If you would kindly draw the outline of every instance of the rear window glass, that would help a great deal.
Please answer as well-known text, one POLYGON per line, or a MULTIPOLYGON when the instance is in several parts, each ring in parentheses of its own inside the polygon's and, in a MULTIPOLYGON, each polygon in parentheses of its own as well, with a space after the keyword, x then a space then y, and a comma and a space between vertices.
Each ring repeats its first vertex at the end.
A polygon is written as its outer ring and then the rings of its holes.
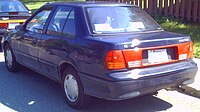
POLYGON ((130 6, 125 7, 115 6, 102 6, 104 7, 98 6, 100 7, 92 7, 86 8, 86 12, 88 16, 88 18, 92 32, 94 33, 98 33, 99 34, 104 33, 131 32, 141 32, 155 30, 160 30, 162 29, 146 12, 133 7, 128 7, 130 6))
POLYGON ((26 8, 21 2, 17 1, 0 1, 0 12, 28 12, 28 10, 26 8))

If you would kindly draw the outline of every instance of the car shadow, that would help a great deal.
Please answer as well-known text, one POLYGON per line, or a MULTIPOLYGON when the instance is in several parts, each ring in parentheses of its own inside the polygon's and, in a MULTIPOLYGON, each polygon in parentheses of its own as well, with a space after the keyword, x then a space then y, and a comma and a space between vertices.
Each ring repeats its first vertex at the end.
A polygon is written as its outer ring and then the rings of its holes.
POLYGON ((0 62, 0 72, 1 70, 0 77, 0 111, 2 107, 2 104, 4 108, 5 108, 16 111, 25 112, 61 112, 97 112, 128 112, 141 111, 146 112, 144 111, 152 112, 166 110, 172 107, 173 106, 169 103, 163 100, 153 96, 145 96, 123 101, 109 101, 96 98, 92 98, 91 102, 88 107, 82 110, 75 110, 69 107, 64 100, 60 86, 60 84, 53 81, 30 70, 26 68, 23 68, 21 72, 15 73, 7 72, 4 62, 0 62))

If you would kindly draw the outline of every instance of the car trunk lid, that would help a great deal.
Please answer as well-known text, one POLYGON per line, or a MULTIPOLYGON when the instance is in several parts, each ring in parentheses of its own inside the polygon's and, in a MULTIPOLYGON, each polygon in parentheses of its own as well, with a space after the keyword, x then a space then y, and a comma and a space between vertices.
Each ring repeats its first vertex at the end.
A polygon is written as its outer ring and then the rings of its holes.
POLYGON ((31 14, 27 12, 0 12, 0 20, 8 20, 9 19, 13 20, 20 19, 26 19, 31 16, 31 14))

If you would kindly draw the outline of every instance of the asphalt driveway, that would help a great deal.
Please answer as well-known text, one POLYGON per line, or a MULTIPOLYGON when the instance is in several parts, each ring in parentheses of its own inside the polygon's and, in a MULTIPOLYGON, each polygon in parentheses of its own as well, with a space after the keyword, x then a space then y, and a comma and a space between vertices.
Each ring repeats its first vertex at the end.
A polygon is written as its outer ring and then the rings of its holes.
MULTIPOLYGON (((138 112, 136 111, 143 112, 168 111, 185 112, 199 112, 200 108, 200 99, 187 95, 174 91, 161 90, 157 96, 145 96, 127 100, 115 102, 113 101, 108 101, 95 98, 94 97, 89 107, 83 110, 75 110, 67 106, 63 98, 59 84, 26 68, 20 72, 16 73, 11 73, 7 71, 4 62, 3 55, 4 54, 0 53, 0 112, 17 112, 15 111, 24 112, 138 112)), ((200 83, 199 72, 195 82, 189 86, 195 87, 200 90, 199 87, 200 83)), ((200 60, 195 60, 199 64, 200 66, 200 60)))

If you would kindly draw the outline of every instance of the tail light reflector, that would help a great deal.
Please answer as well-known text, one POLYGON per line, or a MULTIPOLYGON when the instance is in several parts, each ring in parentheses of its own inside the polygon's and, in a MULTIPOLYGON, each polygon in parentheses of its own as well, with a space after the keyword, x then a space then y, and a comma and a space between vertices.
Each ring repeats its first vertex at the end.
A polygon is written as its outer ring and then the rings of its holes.
POLYGON ((8 23, 0 23, 0 28, 6 28, 4 29, 8 28, 8 23))
POLYGON ((187 53, 183 54, 179 54, 179 60, 183 60, 187 59, 188 55, 187 53))
POLYGON ((132 61, 128 62, 128 68, 141 67, 141 63, 142 64, 140 60, 136 60, 138 61, 132 61))
POLYGON ((105 63, 107 69, 112 70, 122 69, 126 68, 126 66, 123 54, 121 50, 111 50, 113 51, 109 51, 106 56, 105 63))

